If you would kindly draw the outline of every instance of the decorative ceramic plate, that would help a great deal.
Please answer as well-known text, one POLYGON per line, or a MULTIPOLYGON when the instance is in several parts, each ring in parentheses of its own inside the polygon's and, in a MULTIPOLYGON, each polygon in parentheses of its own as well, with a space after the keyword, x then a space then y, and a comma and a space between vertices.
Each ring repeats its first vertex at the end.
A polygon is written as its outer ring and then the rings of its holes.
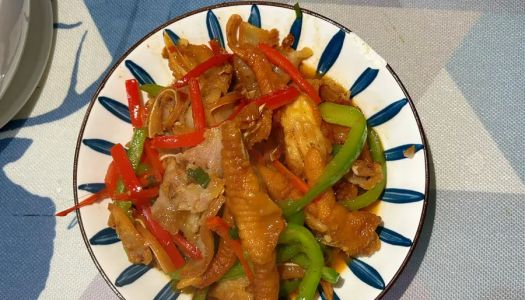
MULTIPOLYGON (((340 299, 379 299, 397 278, 409 259, 417 241, 426 211, 428 186, 428 168, 424 134, 413 104, 400 81, 388 64, 355 34, 343 26, 316 13, 304 10, 302 18, 297 18, 292 6, 270 3, 229 3, 197 10, 172 20, 153 31, 132 47, 119 61, 104 80, 91 102, 80 132, 75 156, 74 187, 75 201, 103 188, 103 178, 110 160, 109 149, 115 143, 127 143, 132 131, 127 107, 124 80, 135 78, 142 84, 146 83, 171 84, 172 76, 166 61, 160 55, 163 45, 163 32, 183 37, 196 44, 204 44, 214 37, 224 44, 224 34, 226 23, 230 15, 236 13, 254 25, 279 30, 281 38, 290 31, 298 42, 298 48, 306 46, 312 48, 314 55, 305 62, 315 68, 320 76, 328 75, 349 89, 353 98, 368 119, 368 125, 375 128, 382 140, 387 161, 387 187, 375 212, 380 215, 384 223, 377 231, 382 242, 381 249, 370 257, 355 259, 343 264, 340 270, 343 279, 335 292, 340 299), (416 152, 413 158, 405 158, 404 151, 414 145, 416 152)), ((108 200, 77 211, 82 234, 93 260, 105 279, 119 297, 124 299, 176 299, 179 295, 170 288, 169 278, 159 271, 146 266, 130 264, 114 230, 107 227, 108 212, 108 200)), ((189 299, 189 295, 180 295, 181 299, 189 299)))

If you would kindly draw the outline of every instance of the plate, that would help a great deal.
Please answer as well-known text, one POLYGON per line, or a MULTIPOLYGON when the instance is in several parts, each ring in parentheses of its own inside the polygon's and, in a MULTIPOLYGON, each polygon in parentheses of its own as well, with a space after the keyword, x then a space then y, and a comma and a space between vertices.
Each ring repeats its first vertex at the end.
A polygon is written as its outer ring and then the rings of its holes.
POLYGON ((9 85, 18 67, 27 37, 28 26, 30 18, 30 4, 29 0, 21 1, 15 0, 0 1, 0 99, 9 85))
POLYGON ((53 40, 53 19, 52 2, 47 0, 42 0, 38 1, 31 1, 30 10, 31 19, 29 21, 26 42, 21 57, 19 65, 12 79, 3 96, 0 100, 0 128, 4 126, 9 120, 11 120, 30 98, 37 86, 46 68, 53 40))
MULTIPOLYGON (((389 65, 353 32, 328 18, 307 10, 303 10, 303 17, 298 19, 290 5, 257 2, 257 5, 249 3, 227 3, 200 9, 171 20, 150 33, 138 42, 114 65, 94 96, 89 106, 79 134, 75 157, 73 182, 75 201, 103 188, 103 178, 110 160, 109 149, 115 143, 125 143, 129 140, 132 127, 126 120, 127 110, 124 80, 134 78, 142 83, 155 82, 164 86, 172 82, 172 76, 166 62, 160 55, 163 44, 162 36, 165 29, 196 44, 207 43, 210 38, 223 39, 227 20, 230 15, 236 13, 253 24, 261 24, 263 28, 277 28, 282 37, 291 30, 298 41, 298 48, 309 46, 315 54, 305 62, 316 68, 319 74, 326 74, 348 88, 367 119, 368 125, 375 128, 384 143, 388 171, 386 191, 375 209, 385 223, 378 230, 382 243, 381 250, 370 257, 359 258, 341 264, 341 275, 344 281, 334 290, 340 299, 379 299, 392 286, 409 259, 418 239, 426 210, 429 178, 425 137, 412 101, 399 79, 389 65), (405 158, 404 151, 413 146, 416 152, 412 159, 405 158)), ((177 295, 171 290, 168 278, 159 271, 145 266, 134 266, 129 263, 114 230, 107 227, 108 210, 106 201, 76 211, 80 226, 88 250, 101 274, 119 297, 123 299, 174 299, 177 295)), ((186 295, 180 295, 180 299, 191 299, 186 295)))

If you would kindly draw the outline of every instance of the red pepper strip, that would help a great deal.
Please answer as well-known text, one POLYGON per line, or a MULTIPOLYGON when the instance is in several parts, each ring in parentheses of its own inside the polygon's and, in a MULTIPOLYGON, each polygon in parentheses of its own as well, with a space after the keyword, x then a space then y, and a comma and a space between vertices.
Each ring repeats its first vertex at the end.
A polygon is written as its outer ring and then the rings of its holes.
POLYGON ((109 197, 109 194, 106 189, 104 189, 90 196, 84 200, 78 203, 78 204, 63 211, 56 213, 55 216, 59 216, 62 217, 67 215, 71 212, 82 207, 95 203, 109 197))
POLYGON ((131 122, 134 128, 141 128, 143 125, 143 121, 142 119, 143 115, 143 111, 141 101, 139 86, 137 80, 133 79, 125 81, 128 103, 129 110, 131 122))
MULTIPOLYGON (((262 96, 251 101, 256 103, 258 106, 265 104, 270 110, 274 110, 279 108, 292 102, 299 96, 299 92, 296 88, 292 87, 287 88, 274 93, 262 96)), ((244 107, 250 103, 246 99, 242 99, 230 116, 225 120, 233 120, 241 111, 244 107)), ((222 125, 224 121, 214 126, 214 127, 218 127, 222 125)))
POLYGON ((146 187, 150 185, 154 185, 158 183, 158 181, 157 181, 154 174, 151 173, 153 172, 149 172, 145 173, 140 176, 139 177, 139 181, 141 185, 141 186, 146 187), (152 182, 152 177, 156 179, 154 179, 156 181, 152 182))
POLYGON ((299 96, 300 92, 296 88, 292 87, 287 88, 258 98, 254 100, 257 105, 261 105, 266 104, 267 109, 273 110, 277 109, 292 102, 299 96))
POLYGON ((197 145, 201 143, 204 139, 204 130, 199 130, 192 132, 178 135, 162 136, 158 136, 151 139, 151 146, 157 148, 173 148, 188 147, 192 147, 197 145))
POLYGON ((144 147, 145 156, 147 160, 151 166, 152 167, 155 178, 158 182, 162 182, 162 177, 164 173, 164 169, 157 150, 156 149, 152 147, 151 142, 147 140, 144 147))
POLYGON ((228 225, 222 218, 215 216, 207 219, 206 224, 209 229, 217 233, 230 247, 237 257, 243 268, 246 275, 251 283, 255 282, 254 281, 254 276, 252 271, 249 265, 244 256, 240 241, 231 239, 229 232, 230 227, 228 225))
POLYGON ((189 257, 193 259, 202 259, 202 254, 198 247, 189 242, 182 234, 178 233, 179 234, 173 235, 173 239, 175 243, 184 254, 189 257))
POLYGON ((189 93, 192 109, 192 113, 195 130, 199 130, 204 129, 206 126, 204 107, 202 101, 198 78, 191 77, 188 82, 189 93))
POLYGON ((115 168, 114 162, 111 162, 109 166, 104 180, 106 188, 107 191, 111 194, 115 193, 118 178, 118 174, 115 168))
POLYGON ((197 66, 191 70, 179 80, 173 84, 173 88, 179 88, 185 86, 188 82, 190 78, 194 78, 200 76, 208 70, 216 66, 224 64, 227 61, 234 55, 231 54, 218 54, 220 55, 215 55, 210 58, 197 66))
POLYGON ((214 55, 224 54, 222 53, 224 53, 224 49, 223 49, 218 41, 219 40, 214 39, 209 41, 210 47, 211 48, 214 55))
POLYGON ((121 144, 117 144, 112 147, 110 151, 113 158, 116 170, 123 180, 128 190, 128 191, 139 192, 142 188, 138 179, 135 174, 127 155, 125 150, 121 144))
POLYGON ((304 181, 289 170, 279 161, 275 160, 271 162, 276 170, 287 178, 295 188, 297 188, 300 192, 305 193, 309 190, 309 187, 304 181))
POLYGON ((142 205, 149 204, 149 201, 154 198, 158 197, 159 193, 159 187, 151 187, 153 188, 143 189, 141 191, 135 192, 129 192, 121 194, 114 195, 112 198, 115 200, 120 201, 131 200, 137 207, 142 205))
POLYGON ((297 68, 285 57, 281 54, 275 49, 269 45, 265 44, 259 44, 258 47, 267 57, 271 62, 289 74, 292 79, 316 104, 319 104, 321 100, 318 94, 313 86, 305 79, 297 68))
POLYGON ((172 237, 170 233, 164 229, 163 229, 161 225, 154 220, 152 216, 150 207, 145 205, 142 209, 142 213, 146 221, 146 226, 149 231, 154 235, 161 244, 168 255, 171 259, 175 267, 178 268, 182 267, 185 263, 184 259, 176 247, 172 237))

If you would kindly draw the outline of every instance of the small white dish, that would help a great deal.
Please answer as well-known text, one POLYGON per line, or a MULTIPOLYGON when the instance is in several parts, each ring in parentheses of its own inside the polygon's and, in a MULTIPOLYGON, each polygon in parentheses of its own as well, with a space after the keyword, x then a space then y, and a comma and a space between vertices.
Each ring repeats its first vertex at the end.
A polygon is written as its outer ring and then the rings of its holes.
POLYGON ((26 41, 30 17, 30 0, 0 0, 0 100, 8 87, 18 67, 26 41))
POLYGON ((51 1, 31 1, 30 12, 31 17, 28 28, 26 42, 21 56, 19 65, 11 80, 11 82, 0 99, 0 128, 13 118, 29 99, 37 86, 46 68, 53 40, 53 10, 51 1))

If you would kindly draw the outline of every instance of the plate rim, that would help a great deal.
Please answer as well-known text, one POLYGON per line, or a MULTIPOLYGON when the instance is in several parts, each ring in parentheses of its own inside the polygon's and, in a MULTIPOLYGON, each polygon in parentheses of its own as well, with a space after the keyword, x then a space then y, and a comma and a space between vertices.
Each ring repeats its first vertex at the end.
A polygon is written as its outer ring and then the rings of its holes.
MULTIPOLYGON (((78 197, 77 180, 78 160, 84 132, 92 109, 97 99, 97 97, 117 68, 138 46, 145 42, 148 38, 162 29, 184 18, 213 9, 234 6, 241 6, 258 5, 278 7, 294 10, 294 6, 289 4, 266 1, 232 1, 202 7, 182 14, 163 23, 150 31, 128 48, 110 68, 94 93, 86 110, 79 132, 76 145, 73 166, 73 186, 74 202, 76 206, 79 202, 78 197)), ((423 146, 425 171, 425 183, 423 203, 419 223, 414 238, 413 242, 405 258, 391 280, 377 296, 375 300, 382 299, 396 283, 407 266, 413 255, 419 243, 422 231, 427 215, 427 211, 429 200, 429 194, 430 176, 428 144, 425 132, 420 118, 413 101, 402 81, 387 61, 386 68, 393 77, 401 89, 408 102, 415 119, 423 146)), ((110 280, 97 259, 90 244, 85 231, 80 210, 76 208, 76 216, 82 236, 87 249, 94 263, 100 274, 119 299, 126 300, 126 298, 119 292, 114 283, 110 280)), ((354 32, 347 27, 325 16, 310 10, 301 7, 302 12, 311 15, 327 22, 337 27, 347 33, 354 32)))

